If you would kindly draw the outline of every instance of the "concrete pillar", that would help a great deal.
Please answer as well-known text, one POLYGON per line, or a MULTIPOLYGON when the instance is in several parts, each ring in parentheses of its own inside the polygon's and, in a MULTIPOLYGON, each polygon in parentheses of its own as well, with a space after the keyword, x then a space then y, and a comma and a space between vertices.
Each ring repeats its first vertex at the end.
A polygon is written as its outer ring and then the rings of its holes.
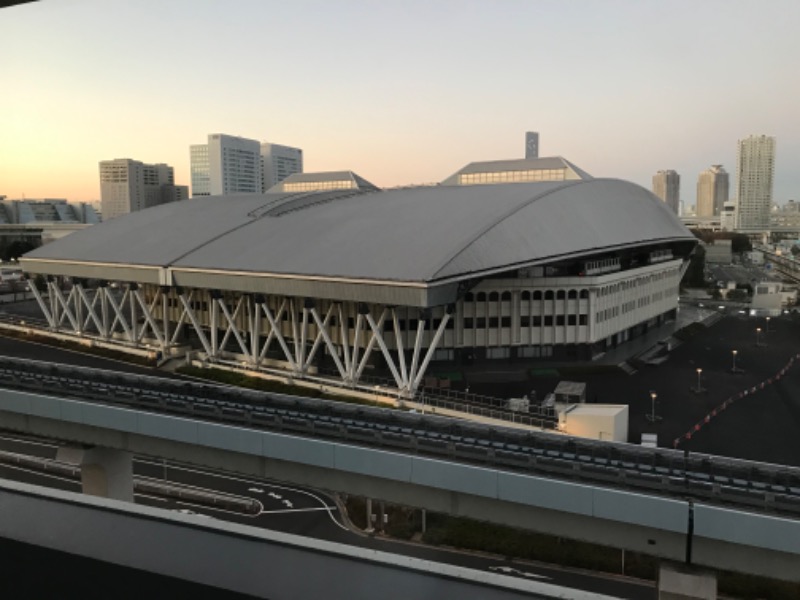
POLYGON ((372 523, 372 499, 367 497, 366 502, 366 527, 365 532, 370 533, 374 531, 372 523))
POLYGON ((80 465, 81 473, 82 492, 85 494, 133 502, 133 479, 132 454, 128 452, 99 447, 88 448, 60 447, 57 453, 57 460, 71 464, 80 465))
POLYGON ((671 564, 665 563, 660 565, 658 584, 658 600, 715 600, 717 596, 717 579, 715 573, 683 564, 671 564))

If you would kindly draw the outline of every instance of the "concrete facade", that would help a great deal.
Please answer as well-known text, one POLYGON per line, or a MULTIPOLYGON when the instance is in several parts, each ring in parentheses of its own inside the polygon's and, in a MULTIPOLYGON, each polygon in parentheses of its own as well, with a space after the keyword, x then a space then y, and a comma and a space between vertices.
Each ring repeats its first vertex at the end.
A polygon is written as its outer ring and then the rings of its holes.
POLYGON ((298 173, 303 173, 303 151, 297 148, 265 142, 261 144, 261 192, 265 192, 291 175, 298 173))
POLYGON ((776 144, 774 137, 759 135, 739 140, 737 150, 737 230, 748 232, 767 231, 770 226, 770 215, 772 204, 775 152, 776 144))
POLYGON ((653 177, 652 183, 653 187, 652 191, 658 197, 677 215, 680 214, 680 176, 675 170, 663 170, 657 172, 653 177))
POLYGON ((175 186, 173 167, 162 163, 152 165, 129 159, 116 159, 99 162, 101 198, 101 211, 104 221, 126 214, 162 204, 186 199, 188 195, 188 186, 175 186))
POLYGON ((190 150, 190 165, 192 180, 192 197, 197 196, 245 193, 258 193, 262 192, 261 171, 261 144, 255 140, 223 134, 209 134, 207 144, 191 145, 190 150))
POLYGON ((721 165, 713 165, 701 173, 698 178, 697 188, 696 217, 717 217, 721 215, 724 204, 729 198, 729 175, 721 165))

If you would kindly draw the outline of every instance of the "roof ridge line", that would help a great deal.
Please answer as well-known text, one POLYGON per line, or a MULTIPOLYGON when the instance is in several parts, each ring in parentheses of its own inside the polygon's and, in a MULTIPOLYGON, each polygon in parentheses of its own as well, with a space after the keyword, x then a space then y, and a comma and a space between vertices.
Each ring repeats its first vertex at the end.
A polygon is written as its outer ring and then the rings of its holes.
POLYGON ((564 185, 559 186, 542 194, 535 196, 510 210, 506 213, 481 230, 478 234, 474 236, 456 252, 436 268, 429 277, 434 280, 444 268, 445 268, 479 239, 491 230, 521 210, 534 202, 551 194, 569 187, 579 184, 586 183, 593 180, 576 180, 569 182, 565 182, 564 185))

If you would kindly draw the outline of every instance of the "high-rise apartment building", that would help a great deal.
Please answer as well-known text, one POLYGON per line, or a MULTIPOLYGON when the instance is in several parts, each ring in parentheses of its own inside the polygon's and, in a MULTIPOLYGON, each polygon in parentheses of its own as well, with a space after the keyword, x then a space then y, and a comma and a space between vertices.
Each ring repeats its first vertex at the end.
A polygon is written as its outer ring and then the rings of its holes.
POLYGON ((696 216, 701 217, 709 217, 720 216, 725 203, 729 198, 729 175, 721 165, 713 165, 709 168, 699 174, 697 185, 696 216))
POLYGON ((261 191, 265 192, 291 175, 303 172, 303 154, 301 149, 267 142, 261 144, 261 191))
POLYGON ((680 176, 675 170, 663 170, 658 172, 652 177, 653 193, 669 206, 675 214, 679 214, 680 202, 680 176))
POLYGON ((526 132, 525 159, 534 159, 539 158, 539 132, 526 132))
POLYGON ((190 146, 190 165, 192 181, 192 196, 218 195, 233 193, 258 193, 262 191, 261 172, 260 143, 255 140, 222 134, 209 134, 207 144, 194 145, 190 146))
POLYGON ((188 186, 175 186, 174 179, 174 168, 162 163, 152 165, 126 158, 99 162, 101 197, 101 211, 104 221, 121 215, 169 202, 186 199, 188 195, 188 186))
POLYGON ((737 229, 743 231, 764 231, 769 229, 772 200, 776 141, 774 137, 759 135, 746 138, 738 141, 737 162, 737 229))

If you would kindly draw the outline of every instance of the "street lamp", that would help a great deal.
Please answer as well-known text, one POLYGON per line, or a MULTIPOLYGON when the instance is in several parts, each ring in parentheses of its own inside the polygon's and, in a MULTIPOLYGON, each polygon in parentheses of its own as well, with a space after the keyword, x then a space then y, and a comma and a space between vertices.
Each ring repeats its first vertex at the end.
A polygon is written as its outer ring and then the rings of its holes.
POLYGON ((762 345, 761 340, 761 328, 759 327, 757 328, 756 329, 756 346, 760 346, 762 345))
POLYGON ((655 403, 657 396, 656 392, 651 390, 650 392, 651 404, 651 414, 645 416, 650 422, 655 422, 661 418, 657 417, 655 413, 655 403))
POLYGON ((695 388, 695 392, 698 393, 705 391, 703 387, 702 386, 702 368, 698 368, 696 369, 697 375, 697 387, 695 388))
POLYGON ((732 349, 732 367, 731 371, 734 373, 737 373, 736 358, 738 351, 734 349, 733 351, 732 349))
POLYGON ((770 322, 770 316, 767 316, 766 318, 766 322, 765 333, 768 333, 770 330, 769 326, 770 322))

